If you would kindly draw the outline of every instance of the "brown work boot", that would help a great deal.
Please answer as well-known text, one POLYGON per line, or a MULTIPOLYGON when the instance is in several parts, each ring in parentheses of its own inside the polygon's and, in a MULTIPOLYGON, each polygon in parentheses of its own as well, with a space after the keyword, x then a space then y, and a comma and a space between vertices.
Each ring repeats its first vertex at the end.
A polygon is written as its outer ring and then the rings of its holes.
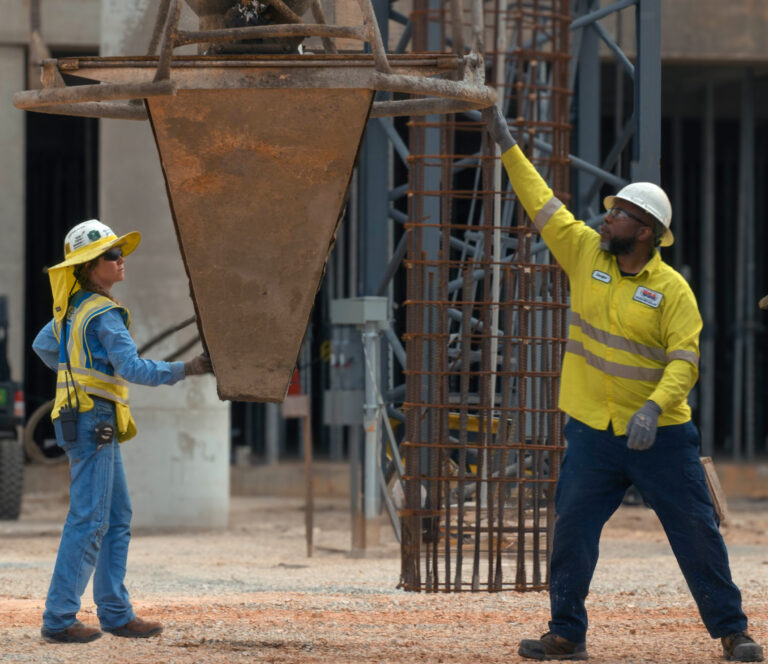
POLYGON ((749 635, 747 631, 734 633, 721 638, 722 643, 724 658, 729 661, 752 662, 758 662, 763 661, 763 650, 749 635))
POLYGON ((520 656, 531 659, 544 660, 584 660, 588 659, 585 642, 575 643, 548 631, 539 640, 525 639, 520 642, 518 652, 520 656))
POLYGON ((131 621, 120 627, 103 630, 117 636, 131 638, 147 638, 158 634, 162 632, 163 628, 162 624, 158 622, 146 621, 137 617, 131 621))
POLYGON ((101 637, 102 633, 98 628, 90 627, 77 620, 74 623, 64 630, 54 632, 44 627, 41 630, 41 634, 45 641, 52 643, 85 643, 93 641, 101 637))

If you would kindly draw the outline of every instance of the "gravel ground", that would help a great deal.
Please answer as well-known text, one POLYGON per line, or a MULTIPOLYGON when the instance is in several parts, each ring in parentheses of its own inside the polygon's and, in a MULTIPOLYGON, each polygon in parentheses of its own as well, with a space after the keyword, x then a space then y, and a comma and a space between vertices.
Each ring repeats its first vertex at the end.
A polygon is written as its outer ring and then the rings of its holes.
MULTIPOLYGON (((229 529, 216 533, 135 534, 132 541, 127 583, 139 616, 163 621, 166 630, 160 637, 146 640, 122 639, 109 635, 87 645, 49 645, 39 637, 40 618, 66 509, 66 495, 35 494, 25 496, 24 512, 19 522, 0 522, 0 662, 26 663, 109 662, 116 664, 280 662, 517 662, 517 641, 546 632, 548 601, 547 593, 434 595, 407 593, 396 589, 399 576, 399 547, 393 539, 363 559, 348 556, 350 539, 347 501, 321 500, 316 507, 315 556, 306 558, 301 501, 291 498, 233 497, 229 529)), ((591 622, 588 646, 591 662, 674 662, 697 663, 722 660, 720 645, 706 634, 655 516, 646 508, 623 506, 606 528, 588 606, 591 622)), ((724 532, 730 553, 734 578, 741 588, 754 637, 768 643, 768 510, 765 503, 732 505, 732 521, 724 532)), ((98 624, 88 588, 80 618, 88 624, 98 624)))

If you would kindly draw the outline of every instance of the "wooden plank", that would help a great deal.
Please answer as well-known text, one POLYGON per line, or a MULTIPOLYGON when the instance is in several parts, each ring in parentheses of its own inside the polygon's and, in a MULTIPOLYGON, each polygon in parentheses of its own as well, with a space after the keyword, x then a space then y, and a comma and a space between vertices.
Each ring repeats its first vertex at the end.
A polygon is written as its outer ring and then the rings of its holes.
POLYGON ((701 457, 701 462, 704 469, 707 484, 716 513, 721 523, 726 523, 728 516, 728 509, 726 497, 723 491, 711 457, 701 457))

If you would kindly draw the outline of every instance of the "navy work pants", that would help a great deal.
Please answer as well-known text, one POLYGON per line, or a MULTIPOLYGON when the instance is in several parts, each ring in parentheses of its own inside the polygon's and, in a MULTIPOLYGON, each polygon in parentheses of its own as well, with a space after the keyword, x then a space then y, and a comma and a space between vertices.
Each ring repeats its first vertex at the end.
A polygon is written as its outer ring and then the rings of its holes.
POLYGON ((741 595, 731 578, 727 552, 719 531, 699 455, 699 433, 692 423, 659 427, 655 443, 647 451, 628 450, 626 436, 615 436, 611 427, 604 431, 594 429, 575 419, 570 419, 565 428, 567 445, 556 490, 556 514, 550 574, 551 621, 549 630, 571 641, 580 642, 585 640, 588 622, 584 603, 598 558, 598 543, 603 526, 619 506, 628 487, 634 485, 659 518, 707 629, 713 639, 747 629, 747 620, 741 608, 741 595))

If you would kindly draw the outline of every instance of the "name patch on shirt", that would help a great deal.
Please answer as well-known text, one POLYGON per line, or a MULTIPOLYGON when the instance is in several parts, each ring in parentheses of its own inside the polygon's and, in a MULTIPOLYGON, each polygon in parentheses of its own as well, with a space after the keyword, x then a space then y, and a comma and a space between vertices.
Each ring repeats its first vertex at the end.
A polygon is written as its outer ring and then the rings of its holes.
POLYGON ((638 286, 635 292, 633 299, 634 300, 654 308, 658 308, 662 300, 663 294, 652 290, 642 286, 638 286))
POLYGON ((602 282, 607 283, 611 282, 612 277, 608 274, 599 270, 594 270, 592 274, 592 278, 602 282))

